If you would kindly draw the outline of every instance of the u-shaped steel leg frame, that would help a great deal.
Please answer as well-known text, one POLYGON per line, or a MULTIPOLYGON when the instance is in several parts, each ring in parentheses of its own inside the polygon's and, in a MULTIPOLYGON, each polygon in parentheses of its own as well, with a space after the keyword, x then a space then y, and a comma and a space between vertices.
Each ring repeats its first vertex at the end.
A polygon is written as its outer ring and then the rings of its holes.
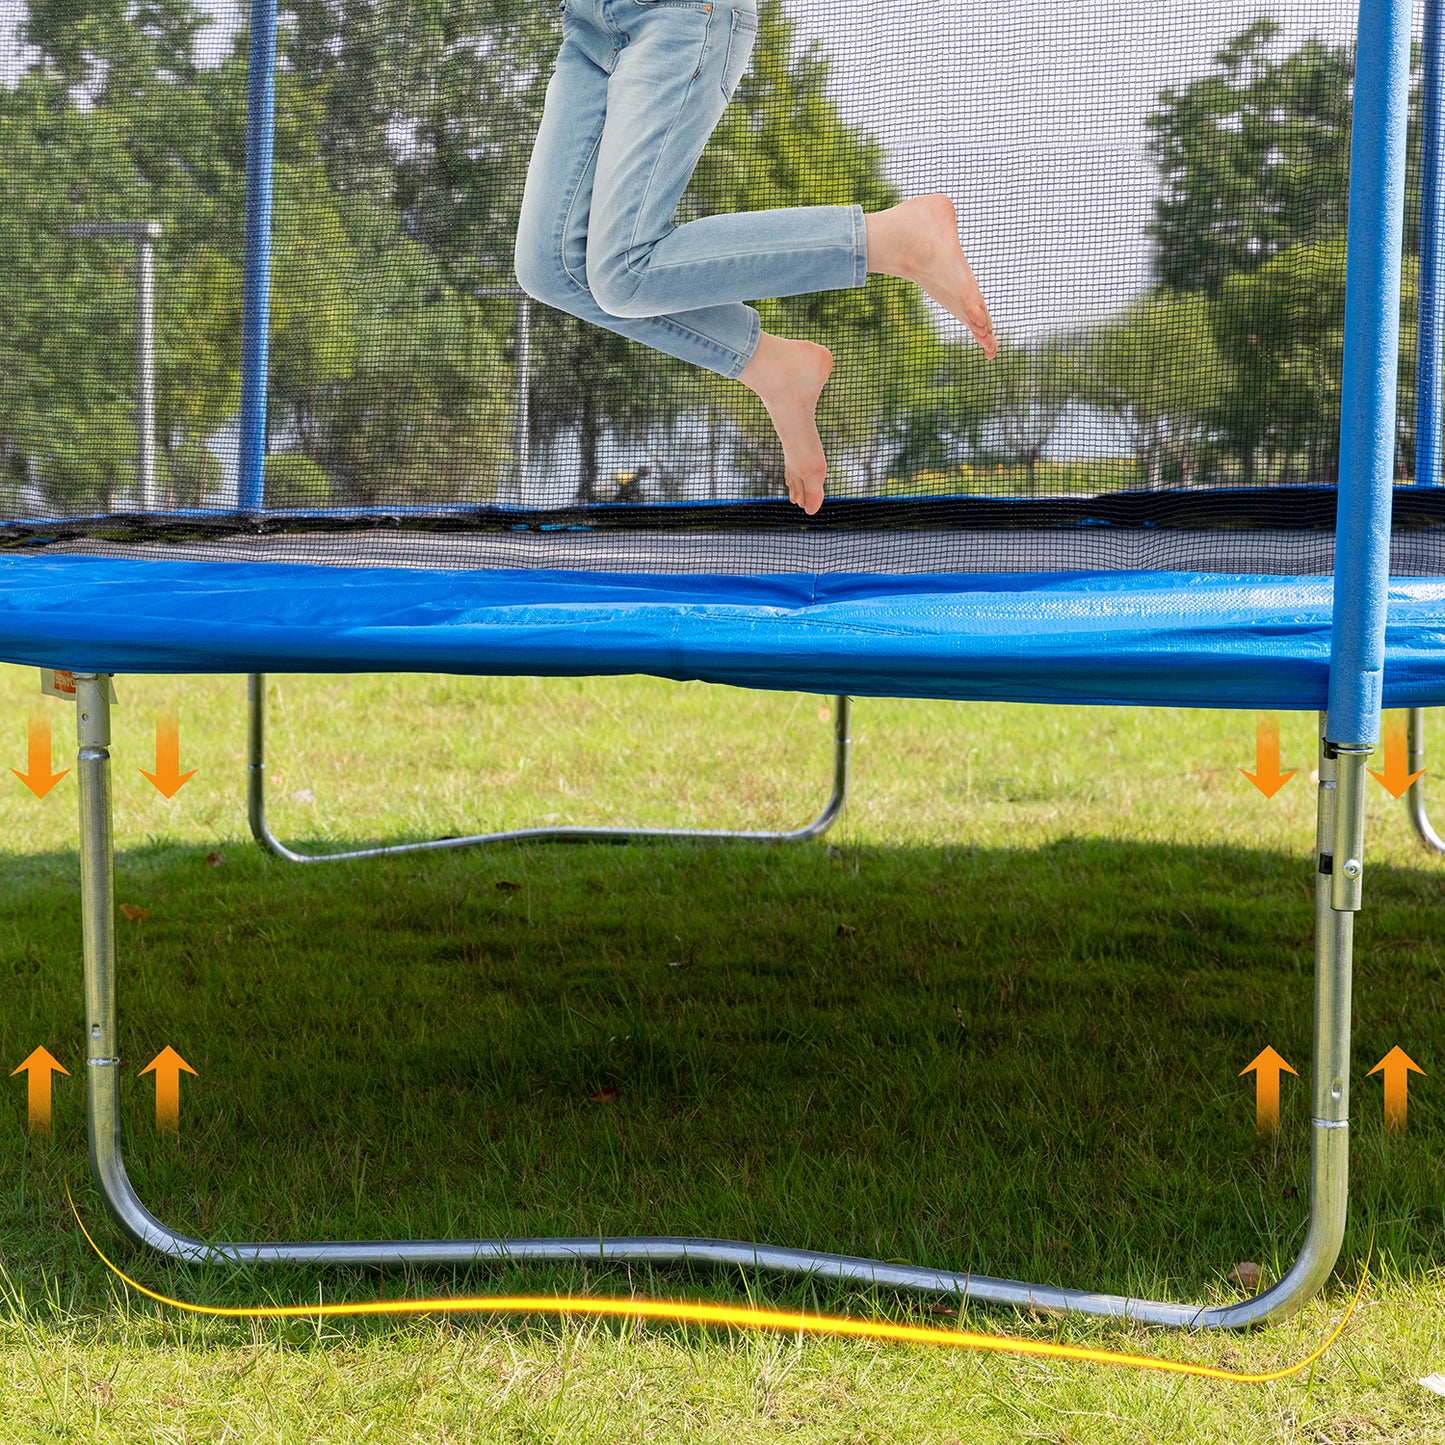
POLYGON ((293 863, 345 861, 416 852, 466 848, 508 842, 604 842, 621 843, 659 840, 799 842, 815 839, 827 831, 841 814, 847 794, 850 747, 850 698, 841 695, 833 697, 834 751, 832 792, 822 811, 810 823, 793 830, 748 830, 570 826, 520 829, 458 837, 451 837, 322 854, 305 854, 292 849, 275 837, 268 824, 265 807, 265 674, 248 675, 248 818, 253 837, 275 856, 293 863))
MULTIPOLYGON (((1423 789, 1423 779, 1418 779, 1407 791, 1405 797, 1408 816, 1420 840, 1427 848, 1436 853, 1445 853, 1445 842, 1435 830, 1428 816, 1423 789)), ((1424 743, 1423 739, 1424 709, 1411 708, 1408 715, 1408 772, 1413 773, 1422 770, 1424 765, 1424 743)))
POLYGON ((953 1295, 1003 1306, 1051 1308, 1181 1327, 1239 1327, 1275 1321, 1295 1311, 1329 1276, 1340 1248, 1346 1218, 1352 922, 1358 906, 1365 754, 1332 756, 1322 742, 1318 820, 1310 1220, 1302 1251, 1287 1274, 1271 1288, 1246 1301, 1211 1307, 1160 1302, 754 1243, 679 1237, 544 1238, 208 1244, 169 1229, 147 1210, 129 1184, 122 1158, 116 1005, 108 703, 101 678, 78 675, 79 761, 89 1144, 94 1181, 113 1218, 133 1241, 192 1262, 291 1262, 350 1266, 470 1264, 485 1261, 693 1262, 782 1271, 896 1289, 953 1295))

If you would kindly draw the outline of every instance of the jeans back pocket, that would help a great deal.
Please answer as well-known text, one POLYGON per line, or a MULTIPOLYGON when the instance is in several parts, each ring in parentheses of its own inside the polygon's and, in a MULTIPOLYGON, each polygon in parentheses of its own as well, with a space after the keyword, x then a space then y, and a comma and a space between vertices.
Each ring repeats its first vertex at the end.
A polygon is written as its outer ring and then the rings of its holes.
POLYGON ((758 18, 754 10, 732 9, 727 52, 722 72, 721 83, 724 99, 730 101, 748 66, 757 36, 758 18))

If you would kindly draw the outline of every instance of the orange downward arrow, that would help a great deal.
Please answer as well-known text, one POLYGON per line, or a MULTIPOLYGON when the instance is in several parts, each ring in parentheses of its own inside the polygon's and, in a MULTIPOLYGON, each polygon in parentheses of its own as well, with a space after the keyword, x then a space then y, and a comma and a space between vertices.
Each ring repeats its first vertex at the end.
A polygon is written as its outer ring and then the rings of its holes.
POLYGON ((51 1131, 51 1072, 57 1071, 68 1076, 68 1071, 42 1046, 35 1049, 22 1064, 12 1071, 12 1075, 28 1070, 28 1108, 29 1128, 31 1135, 49 1135, 51 1131))
POLYGON ((1408 1076, 1411 1071, 1423 1073, 1425 1072, 1396 1045, 1369 1073, 1383 1072, 1384 1090, 1384 1123, 1386 1132, 1400 1134, 1406 1131, 1408 1076))
POLYGON ((156 1123, 158 1133, 175 1133, 178 1128, 179 1104, 179 1078, 181 1069, 195 1076, 196 1072, 168 1045, 140 1074, 155 1070, 156 1098, 156 1123))
POLYGON ((1408 763, 1408 741, 1406 716, 1402 713, 1395 713, 1383 730, 1383 772, 1372 769, 1368 770, 1397 800, 1426 770, 1410 773, 1408 763))
POLYGON ((1281 774, 1279 765, 1280 759, 1279 721, 1276 713, 1261 712, 1257 716, 1256 743, 1257 755, 1256 772, 1252 774, 1243 768, 1239 770, 1268 798, 1272 798, 1294 774, 1294 770, 1281 774))
POLYGON ((156 762, 154 774, 139 770, 168 799, 173 797, 179 790, 199 770, 193 769, 181 774, 179 767, 179 738, 178 721, 175 715, 158 715, 156 725, 156 762))
POLYGON ((1282 1070, 1294 1075, 1298 1072, 1269 1045, 1241 1071, 1241 1077, 1251 1071, 1256 1071, 1256 1118, 1258 1131, 1263 1135, 1274 1135, 1278 1132, 1279 1113, 1280 1075, 1282 1070))
POLYGON ((28 774, 15 769, 10 770, 39 798, 43 798, 68 772, 68 768, 56 774, 51 773, 52 744, 50 722, 44 715, 34 713, 29 720, 28 741, 28 774))

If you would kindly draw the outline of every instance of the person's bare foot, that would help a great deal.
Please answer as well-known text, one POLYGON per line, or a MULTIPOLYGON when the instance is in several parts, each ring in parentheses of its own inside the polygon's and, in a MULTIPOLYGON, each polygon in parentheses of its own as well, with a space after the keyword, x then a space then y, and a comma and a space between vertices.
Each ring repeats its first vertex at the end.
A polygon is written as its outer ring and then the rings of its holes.
POLYGON ((898 276, 913 282, 968 327, 991 360, 996 353, 998 344, 981 290, 959 243, 957 214, 952 200, 942 193, 915 198, 866 217, 868 271, 898 276))
POLYGON ((754 353, 738 379, 761 399, 783 447, 785 472, 790 499, 811 516, 822 507, 827 466, 815 420, 816 403, 832 371, 833 359, 828 348, 805 341, 780 338, 764 332, 754 353))

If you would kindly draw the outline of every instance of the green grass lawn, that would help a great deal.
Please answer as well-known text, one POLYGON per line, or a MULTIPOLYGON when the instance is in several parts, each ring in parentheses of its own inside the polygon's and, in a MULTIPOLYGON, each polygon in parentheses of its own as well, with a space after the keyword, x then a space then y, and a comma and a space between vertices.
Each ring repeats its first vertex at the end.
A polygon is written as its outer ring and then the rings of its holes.
MULTIPOLYGON (((1283 717, 1284 764, 1302 773, 1267 802, 1236 771, 1254 762, 1251 714, 857 701, 852 801, 826 845, 519 847, 302 869, 265 857, 245 832, 244 679, 120 678, 115 725, 116 899, 147 916, 119 919, 119 1002, 128 1169, 143 1200, 177 1229, 223 1240, 664 1232, 755 1239, 1174 1299, 1228 1300, 1238 1260, 1283 1270, 1303 1236, 1308 1141, 1314 716, 1283 717), (1277 1143, 1255 1136, 1252 1083, 1238 1072, 1267 1043, 1291 1060, 1277 1143), (201 771, 169 804, 146 782, 158 709, 179 711, 183 765, 201 771), (157 1137, 148 1062, 169 1043, 187 1060, 178 1137, 157 1137)), ((764 1275, 581 1268, 376 1273, 188 1270, 131 1248, 103 1214, 87 1178, 75 779, 38 803, 7 771, 0 789, 0 1057, 6 1073, 42 1043, 72 1072, 56 1082, 54 1138, 28 1138, 24 1078, 11 1078, 0 1142, 0 1441, 1340 1441, 1445 1440, 1445 1403, 1415 1382, 1445 1365, 1445 1120, 1437 1071, 1445 1074, 1445 864, 1418 848, 1400 806, 1371 784, 1366 909, 1357 923, 1351 1225, 1335 1282, 1294 1321, 1245 1336, 1200 1336, 975 1310, 764 1275), (1305 1355, 1341 1315, 1373 1234, 1372 1280, 1345 1337, 1307 1376, 1257 1388, 950 1351, 583 1321, 454 1317, 265 1323, 199 1319, 164 1310, 113 1282, 68 1215, 66 1179, 102 1248, 150 1288, 210 1304, 575 1289, 801 1305, 1266 1369, 1305 1355), (1404 1139, 1383 1135, 1380 1081, 1365 1072, 1396 1043, 1420 1063, 1404 1139)), ((558 821, 766 827, 804 822, 827 796, 831 733, 822 699, 630 680, 420 678, 271 678, 272 823, 283 838, 319 846, 558 821)), ((0 764, 24 768, 27 714, 41 708, 73 756, 73 709, 39 697, 35 672, 0 667, 0 764)))

